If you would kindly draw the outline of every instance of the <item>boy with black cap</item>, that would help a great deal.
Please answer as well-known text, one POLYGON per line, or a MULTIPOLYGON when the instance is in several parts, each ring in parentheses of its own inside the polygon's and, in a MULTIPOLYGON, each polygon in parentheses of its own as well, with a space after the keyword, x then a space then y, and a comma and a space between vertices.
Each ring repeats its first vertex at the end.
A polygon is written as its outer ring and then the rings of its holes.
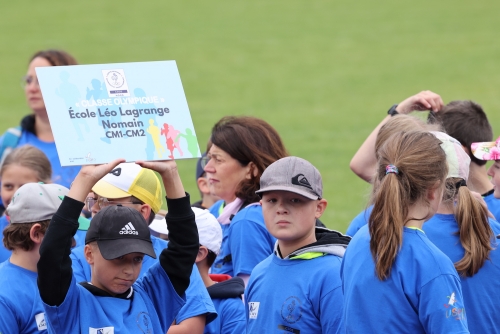
POLYGON ((315 226, 315 221, 323 214, 328 202, 322 198, 322 180, 319 171, 306 160, 295 157, 285 157, 271 164, 264 172, 260 180, 260 188, 257 192, 261 197, 261 202, 266 228, 277 240, 273 254, 256 266, 253 270, 245 293, 247 325, 247 333, 277 332, 308 333, 343 333, 342 317, 343 305, 343 296, 340 269, 342 257, 351 238, 338 232, 315 226))
MULTIPOLYGON (((109 173, 102 178, 92 187, 93 197, 87 197, 86 201, 87 209, 94 217, 103 207, 118 204, 132 208, 138 211, 149 224, 160 210, 162 203, 162 190, 160 181, 154 171, 142 167, 134 163, 121 163, 109 173)), ((169 334, 187 333, 192 334, 203 333, 204 326, 214 319, 217 314, 197 269, 193 268, 190 278, 190 284, 186 291, 186 303, 177 314, 175 324, 170 327, 169 334)), ((84 251, 84 245, 72 250, 71 254, 73 274, 78 282, 86 282, 91 280, 91 270, 86 258, 91 252, 91 247, 84 251)), ((168 242, 152 235, 151 239, 154 251, 158 257, 167 246, 168 242)), ((143 261, 139 277, 143 276, 151 266, 159 260, 146 256, 143 261)), ((163 218, 159 223, 162 228, 167 229, 163 218)))
POLYGON ((78 227, 76 222, 84 204, 84 200, 94 184, 122 161, 116 160, 108 164, 96 166, 84 166, 76 178, 71 189, 52 219, 40 249, 38 284, 49 328, 55 333, 125 333, 141 331, 145 333, 165 333, 184 302, 183 295, 189 283, 189 278, 199 245, 194 216, 189 204, 189 196, 185 193, 174 162, 140 162, 141 166, 157 171, 164 181, 169 212, 166 218, 170 234, 169 246, 161 253, 159 262, 152 266, 144 276, 137 280, 144 255, 155 257, 147 225, 141 214, 135 209, 118 205, 104 208, 94 217, 86 237, 86 247, 91 249, 90 263, 92 267, 92 278, 90 284, 77 284, 72 274, 69 242, 78 227))
POLYGON ((7 209, 7 213, 10 217, 10 224, 3 230, 3 241, 6 248, 12 251, 11 257, 0 265, 0 333, 47 333, 47 328, 43 307, 39 294, 37 284, 37 263, 40 257, 39 249, 49 224, 49 221, 56 212, 64 197, 68 192, 68 188, 55 184, 27 183, 19 188, 15 193, 7 209))

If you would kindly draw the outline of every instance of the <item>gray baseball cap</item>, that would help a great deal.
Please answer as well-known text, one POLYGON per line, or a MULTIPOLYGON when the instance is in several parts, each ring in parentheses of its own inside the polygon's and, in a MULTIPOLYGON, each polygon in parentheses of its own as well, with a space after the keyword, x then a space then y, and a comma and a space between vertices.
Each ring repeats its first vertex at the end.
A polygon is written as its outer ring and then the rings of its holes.
POLYGON ((20 187, 15 193, 6 211, 7 214, 10 218, 10 223, 29 223, 50 220, 58 209, 64 197, 69 191, 66 187, 55 184, 31 183, 27 183, 20 187))
POLYGON ((261 196, 265 192, 279 190, 293 192, 313 200, 322 199, 322 179, 318 170, 309 162, 301 158, 292 156, 280 159, 268 166, 262 175, 260 181, 260 189, 255 192, 261 196))

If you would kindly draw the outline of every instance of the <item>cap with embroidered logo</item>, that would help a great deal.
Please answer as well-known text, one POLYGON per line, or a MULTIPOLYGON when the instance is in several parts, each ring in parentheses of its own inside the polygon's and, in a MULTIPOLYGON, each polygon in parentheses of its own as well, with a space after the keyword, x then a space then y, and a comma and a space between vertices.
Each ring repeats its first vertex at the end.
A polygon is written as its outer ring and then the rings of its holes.
POLYGON ((153 248, 147 222, 139 212, 135 209, 119 205, 106 207, 98 212, 92 220, 85 239, 85 244, 96 241, 101 254, 106 260, 110 260, 132 253, 142 253, 156 259, 156 255, 153 248))
POLYGON ((134 163, 121 163, 114 169, 96 183, 91 190, 100 196, 113 199, 118 198, 123 198, 133 196, 152 207, 153 212, 158 213, 162 204, 162 195, 161 184, 155 173, 151 170, 140 166, 134 163))
POLYGON ((285 157, 280 159, 268 166, 262 175, 260 181, 260 189, 255 192, 261 196, 265 192, 279 190, 293 192, 313 200, 322 199, 322 179, 318 170, 308 161, 298 157, 285 157))

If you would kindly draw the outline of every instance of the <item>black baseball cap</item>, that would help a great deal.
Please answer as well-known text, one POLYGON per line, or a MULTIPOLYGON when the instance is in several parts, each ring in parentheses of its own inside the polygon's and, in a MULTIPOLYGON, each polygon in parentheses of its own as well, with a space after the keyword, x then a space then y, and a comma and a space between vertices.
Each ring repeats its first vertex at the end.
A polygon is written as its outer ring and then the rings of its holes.
POLYGON ((92 220, 85 239, 85 244, 96 241, 103 258, 107 260, 112 260, 124 255, 136 252, 144 254, 156 259, 156 257, 152 244, 148 225, 143 216, 137 210, 127 207, 119 205, 115 205, 106 207, 97 213, 92 220))

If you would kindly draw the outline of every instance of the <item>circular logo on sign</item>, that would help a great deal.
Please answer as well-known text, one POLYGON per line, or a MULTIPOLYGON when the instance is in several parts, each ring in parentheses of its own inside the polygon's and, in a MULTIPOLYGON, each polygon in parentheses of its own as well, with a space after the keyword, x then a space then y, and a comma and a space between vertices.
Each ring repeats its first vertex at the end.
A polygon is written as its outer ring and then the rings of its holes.
POLYGON ((301 319, 302 312, 301 311, 301 304, 300 299, 294 296, 289 296, 285 301, 282 306, 281 311, 281 315, 283 320, 291 324, 295 323, 301 319))
POLYGON ((115 88, 119 88, 122 87, 125 81, 123 76, 122 75, 122 74, 117 71, 110 71, 106 76, 106 80, 109 85, 115 88))
POLYGON ((137 317, 137 324, 140 330, 145 334, 153 334, 152 322, 149 316, 146 312, 140 312, 137 317))

